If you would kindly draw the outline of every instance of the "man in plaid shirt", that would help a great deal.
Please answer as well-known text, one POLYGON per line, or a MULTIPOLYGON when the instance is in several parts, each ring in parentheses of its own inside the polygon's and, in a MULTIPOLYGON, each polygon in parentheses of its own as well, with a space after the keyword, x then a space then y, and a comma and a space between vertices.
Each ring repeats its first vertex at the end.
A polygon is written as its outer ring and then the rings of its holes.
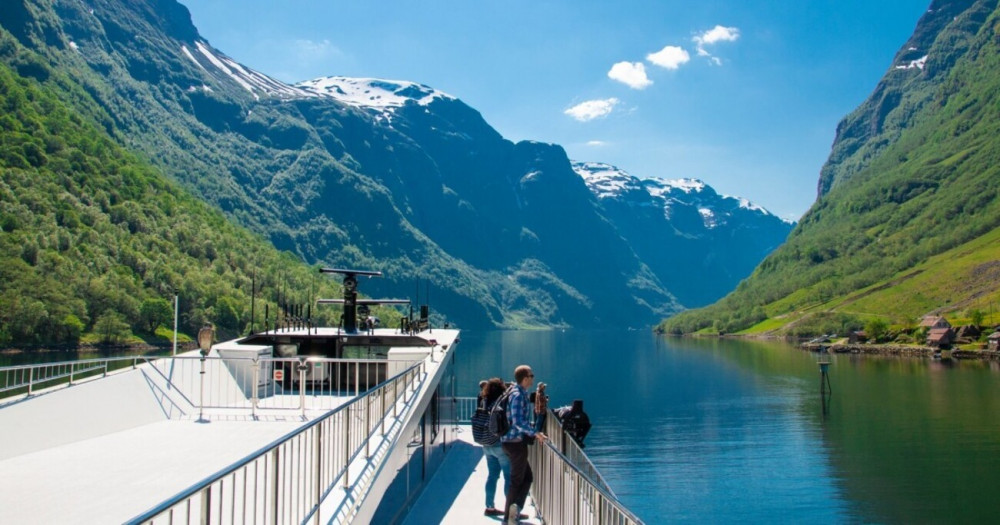
POLYGON ((534 374, 528 365, 520 365, 515 370, 515 385, 511 386, 507 415, 510 428, 506 434, 501 438, 502 448, 510 459, 511 465, 511 482, 504 508, 505 513, 504 520, 510 525, 518 523, 520 510, 523 509, 533 479, 533 475, 527 460, 527 448, 529 440, 537 439, 540 445, 545 443, 548 437, 543 433, 534 431, 529 418, 528 390, 534 382, 534 374))

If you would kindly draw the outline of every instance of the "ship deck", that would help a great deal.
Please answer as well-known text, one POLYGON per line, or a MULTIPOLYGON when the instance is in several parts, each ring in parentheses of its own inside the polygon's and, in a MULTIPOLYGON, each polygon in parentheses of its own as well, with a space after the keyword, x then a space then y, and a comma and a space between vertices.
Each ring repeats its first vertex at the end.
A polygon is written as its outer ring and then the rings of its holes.
MULTIPOLYGON (((409 511, 402 525, 449 524, 455 525, 474 524, 498 524, 502 522, 501 517, 484 516, 485 483, 487 476, 487 466, 481 447, 473 442, 471 428, 467 425, 459 425, 456 439, 442 464, 409 511)), ((540 524, 530 495, 523 512, 530 517, 521 523, 540 524)), ((504 500, 502 475, 498 483, 495 504, 497 508, 502 507, 504 500)))
MULTIPOLYGON (((200 422, 197 408, 166 403, 156 374, 149 373, 148 364, 67 387, 6 403, 0 411, 0 505, 0 523, 120 523, 130 519, 278 439, 301 427, 304 423, 326 411, 259 410, 254 418, 245 410, 208 410, 200 422)), ((342 396, 331 403, 345 403, 353 397, 342 396)))

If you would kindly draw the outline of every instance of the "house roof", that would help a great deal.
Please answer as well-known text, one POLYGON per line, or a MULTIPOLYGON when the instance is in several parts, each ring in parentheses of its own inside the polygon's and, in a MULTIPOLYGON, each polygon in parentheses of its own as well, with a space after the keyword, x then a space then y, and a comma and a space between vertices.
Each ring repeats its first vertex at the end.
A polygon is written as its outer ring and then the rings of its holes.
POLYGON ((951 328, 934 328, 929 331, 928 336, 928 341, 939 341, 953 336, 953 332, 951 328))
POLYGON ((945 321, 946 324, 948 321, 941 316, 924 316, 921 321, 919 327, 928 327, 932 326, 936 324, 940 321, 945 321))

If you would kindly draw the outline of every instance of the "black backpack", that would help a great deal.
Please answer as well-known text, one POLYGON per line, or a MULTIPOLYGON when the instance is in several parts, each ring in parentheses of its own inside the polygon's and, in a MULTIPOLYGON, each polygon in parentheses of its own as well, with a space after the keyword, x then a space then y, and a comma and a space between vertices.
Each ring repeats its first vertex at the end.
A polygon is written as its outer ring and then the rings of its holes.
POLYGON ((489 415, 488 432, 498 440, 504 436, 508 431, 510 427, 508 416, 509 403, 511 395, 516 386, 510 386, 504 393, 494 404, 489 415))
POLYGON ((496 402, 491 406, 487 406, 486 397, 482 397, 471 419, 472 429, 474 441, 480 445, 491 446, 499 442, 499 437, 493 435, 489 430, 489 424, 491 409, 496 402))

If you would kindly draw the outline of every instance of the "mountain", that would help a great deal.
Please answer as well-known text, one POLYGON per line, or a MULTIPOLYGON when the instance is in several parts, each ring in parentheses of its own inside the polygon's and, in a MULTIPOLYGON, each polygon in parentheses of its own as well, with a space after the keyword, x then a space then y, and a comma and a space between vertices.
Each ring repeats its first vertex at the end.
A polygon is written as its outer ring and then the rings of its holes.
POLYGON ((573 168, 597 198, 603 213, 680 302, 689 307, 703 306, 715 300, 734 288, 768 254, 784 242, 793 225, 745 199, 717 194, 712 187, 697 179, 666 180, 653 178, 639 179, 616 167, 599 162, 573 162, 573 168))
MULTIPOLYGON (((66 106, 52 94, 0 62, 0 274, 0 345, 126 341, 133 332, 149 342, 169 342, 169 332, 156 332, 157 325, 171 325, 174 294, 179 296, 179 331, 193 335, 207 322, 214 324, 221 338, 244 333, 250 323, 251 284, 255 285, 256 327, 262 327, 266 310, 272 326, 281 304, 305 304, 310 298, 303 290, 312 290, 321 297, 338 297, 340 287, 288 253, 281 254, 262 238, 230 223, 219 211, 210 208, 109 138, 105 130, 66 106)), ((337 322, 334 310, 308 312, 323 322, 337 322)), ((21 60, 22 70, 47 71, 42 64, 21 60)), ((393 322, 393 312, 381 311, 384 321, 393 322)), ((49 72, 53 81, 63 81, 57 72, 49 72)), ((0 35, 0 47, 7 49, 8 42, 0 35)))
POLYGON ((934 1, 869 98, 839 124, 829 160, 821 170, 817 200, 790 235, 786 244, 767 257, 734 292, 707 308, 678 315, 662 324, 659 329, 675 333, 704 330, 805 333, 855 327, 874 317, 902 326, 912 325, 916 313, 943 312, 966 318, 966 309, 985 306, 1000 298, 997 281, 983 278, 996 260, 987 240, 1000 224, 1000 127, 1000 44, 994 34, 1000 19, 996 0, 934 1), (858 309, 875 303, 847 299, 871 295, 897 298, 897 303, 881 302, 878 308, 858 309), (912 278, 925 272, 939 277, 932 284, 912 278), (927 288, 910 288, 918 280, 927 288), (944 265, 954 272, 937 271, 944 265))
MULTIPOLYGON (((657 252, 639 244, 657 235, 663 221, 649 223, 650 231, 642 232, 635 220, 627 236, 575 172, 564 150, 555 144, 506 141, 474 110, 457 98, 413 82, 331 77, 289 85, 246 67, 211 46, 192 24, 188 10, 173 0, 15 0, 0 13, 0 25, 10 37, 0 57, 21 75, 35 79, 123 144, 238 223, 267 237, 277 248, 292 251, 308 263, 380 269, 388 276, 365 286, 373 295, 394 294, 415 288, 451 320, 469 328, 646 324, 684 307, 664 280, 674 272, 668 265, 644 258, 657 252)), ((747 270, 722 260, 714 266, 725 273, 704 276, 703 302, 708 301, 747 270)), ((697 303, 697 292, 682 290, 683 294, 697 303)), ((685 267, 698 268, 701 263, 684 261, 685 267)))

